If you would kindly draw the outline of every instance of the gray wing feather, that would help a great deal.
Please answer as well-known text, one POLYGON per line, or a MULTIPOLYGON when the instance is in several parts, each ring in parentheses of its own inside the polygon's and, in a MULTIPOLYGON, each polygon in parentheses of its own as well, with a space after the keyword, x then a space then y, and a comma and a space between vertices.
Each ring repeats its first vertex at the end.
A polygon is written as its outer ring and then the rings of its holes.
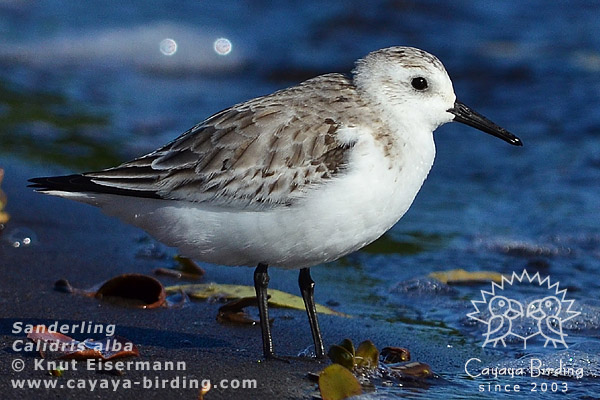
POLYGON ((145 156, 107 170, 84 174, 100 185, 131 190, 154 191, 160 198, 209 203, 213 205, 257 208, 267 206, 288 205, 305 194, 311 186, 323 184, 345 168, 349 149, 354 143, 342 143, 337 135, 340 128, 353 126, 354 122, 348 115, 349 108, 362 103, 353 86, 347 78, 338 74, 329 74, 315 78, 297 86, 239 104, 216 114, 192 128, 167 145, 145 156))

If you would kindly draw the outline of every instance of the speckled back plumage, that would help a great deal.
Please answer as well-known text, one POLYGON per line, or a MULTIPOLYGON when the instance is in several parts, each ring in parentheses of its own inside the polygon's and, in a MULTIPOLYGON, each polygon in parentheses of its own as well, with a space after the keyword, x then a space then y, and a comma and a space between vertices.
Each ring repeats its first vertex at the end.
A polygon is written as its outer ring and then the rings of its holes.
POLYGON ((347 151, 354 145, 337 137, 340 129, 355 126, 359 120, 365 121, 371 114, 349 79, 342 74, 327 74, 306 81, 296 86, 238 104, 216 114, 195 126, 167 145, 147 155, 114 168, 86 174, 95 183, 104 186, 156 192, 161 198, 203 202, 209 202, 213 205, 258 208, 286 205, 303 196, 310 188, 331 179, 343 170, 347 161, 347 151))

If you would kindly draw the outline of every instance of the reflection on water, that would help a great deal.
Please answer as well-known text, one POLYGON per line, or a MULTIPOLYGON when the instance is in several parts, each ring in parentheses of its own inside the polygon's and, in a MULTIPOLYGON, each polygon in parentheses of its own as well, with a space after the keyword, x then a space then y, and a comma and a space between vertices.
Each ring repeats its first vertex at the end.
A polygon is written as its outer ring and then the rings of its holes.
POLYGON ((100 129, 108 124, 108 118, 82 111, 83 106, 74 104, 64 96, 41 91, 28 91, 8 84, 0 80, 0 103, 4 111, 0 116, 0 153, 24 158, 33 161, 80 168, 103 167, 120 162, 118 151, 120 143, 103 139, 100 129))
POLYGON ((15 228, 11 228, 7 229, 7 232, 3 235, 3 239, 9 243, 13 248, 21 248, 28 247, 35 244, 37 241, 37 236, 34 231, 28 228, 24 227, 19 227, 15 228))
POLYGON ((381 254, 415 255, 426 251, 430 251, 436 249, 440 249, 449 244, 454 235, 443 235, 439 233, 413 232, 404 232, 401 234, 393 235, 388 233, 376 241, 361 250, 362 253, 381 254))
POLYGON ((231 43, 229 39, 219 39, 217 32, 222 30, 165 21, 159 21, 149 24, 138 24, 128 27, 103 28, 90 26, 79 34, 74 34, 69 30, 40 38, 31 42, 9 41, 0 43, 0 59, 36 68, 60 67, 65 68, 114 68, 133 67, 143 70, 166 74, 194 74, 218 71, 236 71, 244 66, 244 55, 239 50, 231 54, 231 43))
POLYGON ((4 176, 4 171, 1 167, 0 170, 0 233, 2 232, 5 227, 5 224, 9 221, 10 217, 10 215, 4 211, 7 202, 7 198, 6 194, 2 191, 1 186, 4 176))

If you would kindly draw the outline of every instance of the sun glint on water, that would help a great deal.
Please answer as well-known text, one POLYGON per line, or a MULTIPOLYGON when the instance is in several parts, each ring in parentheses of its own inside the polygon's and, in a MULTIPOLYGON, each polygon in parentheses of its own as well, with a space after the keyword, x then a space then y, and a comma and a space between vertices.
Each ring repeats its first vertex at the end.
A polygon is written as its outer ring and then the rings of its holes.
POLYGON ((232 48, 232 44, 230 40, 226 38, 220 38, 215 41, 213 46, 216 53, 223 56, 227 55, 231 52, 232 48))
POLYGON ((177 49, 177 44, 175 40, 168 38, 164 38, 160 43, 160 51, 163 55, 170 56, 174 55, 176 53, 177 49))

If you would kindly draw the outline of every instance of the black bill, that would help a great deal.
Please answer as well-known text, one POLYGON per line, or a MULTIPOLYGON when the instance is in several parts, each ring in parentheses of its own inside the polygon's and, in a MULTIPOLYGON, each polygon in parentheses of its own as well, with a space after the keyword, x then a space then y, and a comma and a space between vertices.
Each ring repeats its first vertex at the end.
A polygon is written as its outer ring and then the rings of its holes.
POLYGON ((464 104, 458 101, 455 101, 454 107, 448 110, 447 111, 454 115, 454 121, 460 122, 499 138, 513 145, 522 146, 522 143, 520 139, 503 128, 497 125, 480 114, 474 111, 464 104))

